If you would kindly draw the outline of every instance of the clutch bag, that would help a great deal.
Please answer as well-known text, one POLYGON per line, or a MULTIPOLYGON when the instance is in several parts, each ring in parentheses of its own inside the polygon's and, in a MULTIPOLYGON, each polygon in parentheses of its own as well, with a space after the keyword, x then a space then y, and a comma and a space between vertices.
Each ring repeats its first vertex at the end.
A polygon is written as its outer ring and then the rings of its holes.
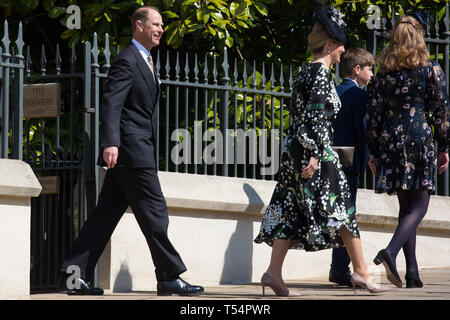
POLYGON ((335 146, 331 148, 338 154, 341 165, 346 166, 351 166, 353 163, 354 151, 354 147, 340 146, 335 146))

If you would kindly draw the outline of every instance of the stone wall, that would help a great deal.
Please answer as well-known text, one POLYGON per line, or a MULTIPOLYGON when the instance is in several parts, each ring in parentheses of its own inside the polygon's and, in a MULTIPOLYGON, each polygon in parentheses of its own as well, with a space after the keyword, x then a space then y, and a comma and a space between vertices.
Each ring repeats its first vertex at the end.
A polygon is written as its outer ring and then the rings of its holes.
MULTIPOLYGON (((188 269, 181 277, 195 284, 208 285, 259 282, 261 276, 268 266, 271 250, 267 244, 256 244, 252 241, 258 233, 263 213, 271 197, 276 182, 247 179, 176 173, 160 172, 159 177, 169 210, 169 237, 183 259, 188 269)), ((156 287, 154 268, 148 247, 132 213, 129 209, 121 220, 99 262, 99 283, 101 287, 117 292, 132 290, 137 291, 153 291, 156 287)), ((387 245, 397 222, 398 203, 396 197, 383 194, 377 194, 369 190, 359 190, 357 202, 358 213, 357 218, 359 222, 365 259, 371 271, 376 274, 385 270, 381 267, 374 265, 372 261, 378 251, 387 245)), ((417 248, 417 255, 420 267, 424 268, 446 266, 450 266, 450 198, 433 196, 430 205, 429 212, 418 229, 417 248)), ((331 249, 317 252, 306 252, 298 250, 290 250, 287 255, 283 271, 285 279, 297 279, 324 276, 328 275, 331 258, 331 249)), ((405 267, 403 255, 400 254, 397 262, 400 273, 405 267)))

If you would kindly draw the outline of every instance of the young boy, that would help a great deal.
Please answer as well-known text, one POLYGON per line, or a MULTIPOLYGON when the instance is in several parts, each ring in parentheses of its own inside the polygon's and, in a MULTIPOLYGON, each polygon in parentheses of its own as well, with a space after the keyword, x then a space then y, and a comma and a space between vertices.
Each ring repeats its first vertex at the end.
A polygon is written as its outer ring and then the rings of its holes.
MULTIPOLYGON (((368 85, 373 75, 372 71, 375 61, 373 56, 363 48, 354 47, 349 49, 342 55, 340 65, 342 69, 344 77, 343 81, 337 88, 337 92, 341 100, 342 106, 333 123, 333 142, 334 146, 351 146, 355 147, 354 157, 352 166, 342 167, 346 176, 353 201, 356 207, 356 195, 359 182, 359 174, 364 175, 368 158, 368 148, 365 140, 366 128, 366 108, 368 100, 368 93, 360 87, 368 85)), ((346 285, 351 286, 351 276, 349 266, 350 260, 345 247, 333 249, 332 256, 332 262, 329 277, 329 281, 341 285, 346 285)))

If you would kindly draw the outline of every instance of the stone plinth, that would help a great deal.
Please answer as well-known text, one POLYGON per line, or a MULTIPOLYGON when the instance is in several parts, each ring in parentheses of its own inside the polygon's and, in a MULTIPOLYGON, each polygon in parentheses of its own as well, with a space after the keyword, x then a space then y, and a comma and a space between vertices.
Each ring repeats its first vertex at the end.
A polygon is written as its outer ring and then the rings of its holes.
POLYGON ((18 160, 0 159, 0 251, 1 255, 0 262, 0 299, 14 299, 27 297, 30 293, 30 247, 31 203, 30 198, 38 196, 41 190, 41 187, 30 166, 24 162, 18 160))

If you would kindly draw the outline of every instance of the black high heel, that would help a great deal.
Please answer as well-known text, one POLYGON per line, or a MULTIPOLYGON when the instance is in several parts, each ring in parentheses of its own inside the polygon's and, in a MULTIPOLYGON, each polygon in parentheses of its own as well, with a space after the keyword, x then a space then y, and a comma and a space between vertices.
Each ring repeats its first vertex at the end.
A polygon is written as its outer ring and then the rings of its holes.
POLYGON ((422 282, 417 274, 406 273, 405 277, 406 281, 406 288, 422 288, 423 286, 423 282, 422 282))
POLYGON ((376 265, 383 263, 384 268, 385 267, 388 280, 396 286, 400 288, 402 287, 402 282, 395 267, 385 249, 384 249, 380 251, 379 252, 373 261, 376 265))

